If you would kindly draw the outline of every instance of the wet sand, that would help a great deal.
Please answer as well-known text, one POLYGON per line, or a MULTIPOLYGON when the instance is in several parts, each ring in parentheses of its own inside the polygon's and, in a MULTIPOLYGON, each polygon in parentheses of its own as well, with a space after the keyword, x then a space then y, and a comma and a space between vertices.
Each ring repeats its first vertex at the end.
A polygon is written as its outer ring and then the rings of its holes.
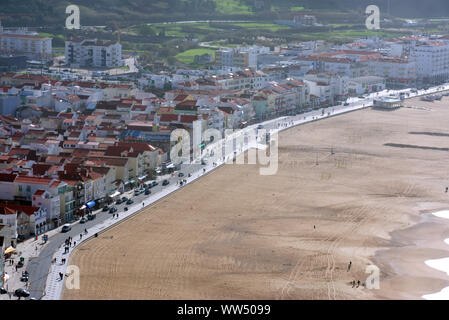
POLYGON ((449 208, 448 196, 443 189, 449 185, 448 151, 440 150, 449 147, 449 137, 429 133, 449 133, 449 99, 445 98, 440 102, 428 103, 413 99, 406 102, 408 106, 425 106, 429 109, 405 108, 393 111, 363 110, 296 127, 280 134, 279 169, 276 175, 260 176, 258 165, 226 165, 198 181, 178 191, 132 218, 80 246, 72 255, 69 262, 80 267, 81 275, 81 290, 64 290, 63 299, 420 299, 423 294, 437 292, 449 284, 448 275, 425 266, 424 260, 449 256, 449 247, 442 242, 449 235, 449 224, 442 219, 431 216, 431 212, 449 208), (357 280, 364 282, 368 275, 364 270, 373 263, 380 268, 380 290, 369 290, 363 287, 352 288, 350 281, 357 280), (353 264, 348 272, 349 260, 353 264))

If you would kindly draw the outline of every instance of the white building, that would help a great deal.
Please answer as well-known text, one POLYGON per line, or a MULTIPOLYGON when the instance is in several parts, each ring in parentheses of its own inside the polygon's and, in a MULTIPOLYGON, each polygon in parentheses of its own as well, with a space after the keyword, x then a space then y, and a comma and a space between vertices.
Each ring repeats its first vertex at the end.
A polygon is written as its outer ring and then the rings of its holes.
POLYGON ((105 68, 118 67, 125 65, 122 59, 122 47, 120 43, 111 41, 107 42, 95 39, 72 39, 65 42, 65 56, 67 64, 73 67, 81 66, 86 67, 101 67, 105 68))
POLYGON ((411 53, 412 58, 416 61, 416 70, 419 79, 425 82, 435 83, 444 81, 449 78, 449 41, 445 40, 432 41, 428 40, 429 41, 420 41, 412 48, 411 53))
POLYGON ((52 60, 52 38, 38 36, 38 33, 34 32, 29 32, 25 30, 13 31, 4 31, 0 24, 0 53, 17 54, 26 55, 29 59, 47 62, 52 60))
POLYGON ((366 77, 361 77, 349 79, 348 84, 348 91, 350 95, 355 96, 361 95, 367 93, 376 92, 381 91, 386 89, 386 83, 385 78, 381 77, 373 76, 364 76, 366 77))
POLYGON ((47 225, 55 227, 59 226, 57 222, 60 217, 60 197, 53 195, 48 192, 44 190, 37 190, 34 194, 32 198, 32 205, 36 207, 44 208, 47 213, 47 225))
POLYGON ((385 78, 387 87, 392 88, 397 88, 413 86, 415 85, 417 78, 417 64, 413 60, 405 58, 381 58, 369 62, 370 75, 381 77, 385 78))

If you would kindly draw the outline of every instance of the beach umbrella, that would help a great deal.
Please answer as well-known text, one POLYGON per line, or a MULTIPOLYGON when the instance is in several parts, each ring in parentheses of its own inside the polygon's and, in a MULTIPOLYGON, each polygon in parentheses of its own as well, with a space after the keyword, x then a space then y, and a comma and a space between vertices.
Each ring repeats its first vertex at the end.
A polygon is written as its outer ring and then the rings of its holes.
POLYGON ((16 251, 16 249, 11 246, 9 247, 5 250, 5 254, 8 254, 16 251))

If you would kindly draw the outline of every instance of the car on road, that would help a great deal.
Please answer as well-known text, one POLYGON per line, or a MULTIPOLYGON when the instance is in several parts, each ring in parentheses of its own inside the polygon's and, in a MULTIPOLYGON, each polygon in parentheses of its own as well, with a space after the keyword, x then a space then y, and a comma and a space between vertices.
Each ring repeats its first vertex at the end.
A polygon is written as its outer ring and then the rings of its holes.
POLYGON ((153 181, 152 186, 153 187, 157 186, 158 184, 158 182, 157 181, 153 181))
POLYGON ((344 106, 349 106, 349 104, 350 103, 346 102, 345 101, 344 106))
POLYGON ((70 231, 71 229, 71 225, 69 224, 64 224, 62 227, 61 232, 65 233, 66 232, 70 231))
POLYGON ((111 207, 109 211, 109 213, 113 213, 117 212, 117 208, 115 207, 111 207))
POLYGON ((162 185, 165 186, 169 184, 169 182, 166 178, 165 181, 164 179, 162 185))
POLYGON ((142 190, 141 189, 137 189, 134 191, 134 195, 137 196, 141 194, 142 192, 142 190))
POLYGON ((178 173, 178 177, 184 177, 184 173, 180 172, 178 173))
POLYGON ((104 208, 103 206, 102 212, 106 212, 109 211, 110 208, 107 204, 104 208))
POLYGON ((20 279, 21 282, 28 282, 29 280, 29 273, 26 271, 25 270, 22 274, 21 278, 20 279))
POLYGON ((14 295, 20 298, 23 297, 25 298, 30 296, 30 292, 22 288, 20 288, 16 290, 15 291, 14 295))
POLYGON ((128 198, 127 197, 123 197, 122 196, 121 201, 124 202, 128 201, 128 198))
POLYGON ((89 219, 85 216, 81 218, 80 223, 83 224, 87 222, 88 220, 89 219))
POLYGON ((126 202, 127 205, 130 205, 134 203, 135 202, 131 199, 128 199, 126 202))
POLYGON ((151 190, 149 189, 147 189, 144 194, 146 195, 150 195, 151 194, 151 190))
POLYGON ((116 202, 116 205, 119 205, 123 202, 122 199, 118 199, 116 202))
POLYGON ((96 214, 91 214, 93 213, 89 214, 88 213, 87 218, 89 220, 94 220, 96 218, 96 214))

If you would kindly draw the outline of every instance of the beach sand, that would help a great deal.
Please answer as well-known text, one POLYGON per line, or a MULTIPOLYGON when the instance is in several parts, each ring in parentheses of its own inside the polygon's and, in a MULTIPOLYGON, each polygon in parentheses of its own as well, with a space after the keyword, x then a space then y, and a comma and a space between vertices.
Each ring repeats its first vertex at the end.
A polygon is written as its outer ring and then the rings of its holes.
POLYGON ((449 97, 440 102, 428 103, 413 99, 406 101, 408 107, 424 107, 428 109, 404 108, 392 112, 367 109, 295 127, 279 135, 279 169, 276 175, 260 176, 258 165, 226 165, 150 207, 134 217, 81 245, 71 256, 69 263, 79 266, 81 274, 81 290, 64 290, 63 299, 420 299, 422 295, 439 291, 449 284, 449 276, 425 265, 424 260, 449 257, 449 246, 442 241, 449 236, 449 221, 431 215, 435 211, 449 209, 449 195, 444 190, 449 184, 448 151, 440 148, 449 148, 449 97), (368 276, 364 269, 372 263, 380 268, 380 289, 352 288, 350 281, 359 280, 363 283, 368 276), (428 133, 443 133, 448 135, 432 135, 428 133), (348 272, 349 260, 353 264, 348 272))

